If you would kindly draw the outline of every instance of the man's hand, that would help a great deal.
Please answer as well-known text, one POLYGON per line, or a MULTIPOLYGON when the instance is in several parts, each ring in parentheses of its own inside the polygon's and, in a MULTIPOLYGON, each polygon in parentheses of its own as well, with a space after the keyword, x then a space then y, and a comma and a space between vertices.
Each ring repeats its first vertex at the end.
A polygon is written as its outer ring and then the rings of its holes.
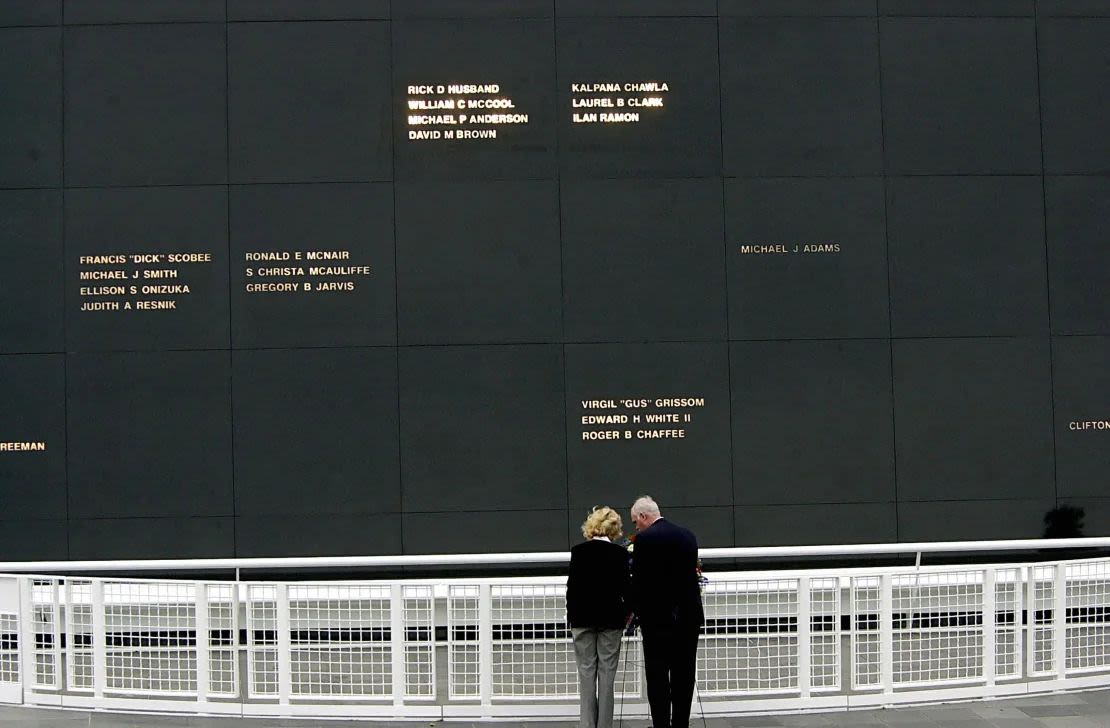
POLYGON ((624 636, 630 637, 634 636, 638 625, 638 621, 635 614, 629 614, 624 629, 624 636))

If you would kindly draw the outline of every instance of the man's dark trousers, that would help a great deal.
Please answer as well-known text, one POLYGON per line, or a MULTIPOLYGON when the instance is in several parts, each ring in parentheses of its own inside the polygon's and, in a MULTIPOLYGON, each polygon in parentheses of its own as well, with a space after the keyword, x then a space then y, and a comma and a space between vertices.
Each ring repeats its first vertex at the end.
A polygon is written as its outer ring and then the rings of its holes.
POLYGON ((697 641, 704 618, 697 572, 698 551, 696 537, 689 530, 661 518, 637 535, 632 558, 632 586, 633 602, 643 635, 645 675, 654 728, 687 728, 694 689, 697 641))
POLYGON ((687 624, 655 625, 642 627, 645 672, 650 709, 654 728, 684 728, 688 726, 695 681, 699 626, 687 624))

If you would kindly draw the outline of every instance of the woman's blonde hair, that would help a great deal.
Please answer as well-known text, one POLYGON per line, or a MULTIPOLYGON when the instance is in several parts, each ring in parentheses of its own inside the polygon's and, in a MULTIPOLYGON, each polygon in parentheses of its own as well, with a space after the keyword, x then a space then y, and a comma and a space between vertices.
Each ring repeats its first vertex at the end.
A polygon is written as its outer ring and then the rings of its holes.
POLYGON ((612 508, 605 506, 597 507, 595 506, 582 524, 581 529, 584 537, 590 539, 596 536, 605 536, 613 540, 617 539, 622 533, 622 521, 620 515, 612 508))

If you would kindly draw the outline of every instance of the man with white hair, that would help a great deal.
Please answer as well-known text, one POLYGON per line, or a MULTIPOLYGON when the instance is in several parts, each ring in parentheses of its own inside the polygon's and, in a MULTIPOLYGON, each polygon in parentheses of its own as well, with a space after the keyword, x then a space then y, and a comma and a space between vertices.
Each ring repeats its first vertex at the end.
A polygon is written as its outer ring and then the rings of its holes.
POLYGON ((643 496, 634 501, 630 515, 638 531, 632 551, 631 578, 632 605, 642 631, 646 682, 653 728, 688 728, 694 687, 698 638, 704 619, 697 569, 698 549, 696 538, 692 532, 662 517, 658 505, 650 496, 643 496))

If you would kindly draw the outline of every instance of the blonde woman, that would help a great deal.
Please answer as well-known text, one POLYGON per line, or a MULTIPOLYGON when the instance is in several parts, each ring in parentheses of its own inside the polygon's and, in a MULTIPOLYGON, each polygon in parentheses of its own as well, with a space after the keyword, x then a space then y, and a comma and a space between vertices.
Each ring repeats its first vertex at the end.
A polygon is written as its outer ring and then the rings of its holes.
POLYGON ((579 676, 580 700, 580 728, 611 728, 613 724, 614 702, 614 686, 621 645, 622 633, 630 611, 627 605, 630 580, 627 551, 613 542, 621 536, 622 522, 618 513, 609 507, 595 507, 582 525, 582 533, 587 540, 572 548, 566 596, 568 624, 571 630, 579 676))

